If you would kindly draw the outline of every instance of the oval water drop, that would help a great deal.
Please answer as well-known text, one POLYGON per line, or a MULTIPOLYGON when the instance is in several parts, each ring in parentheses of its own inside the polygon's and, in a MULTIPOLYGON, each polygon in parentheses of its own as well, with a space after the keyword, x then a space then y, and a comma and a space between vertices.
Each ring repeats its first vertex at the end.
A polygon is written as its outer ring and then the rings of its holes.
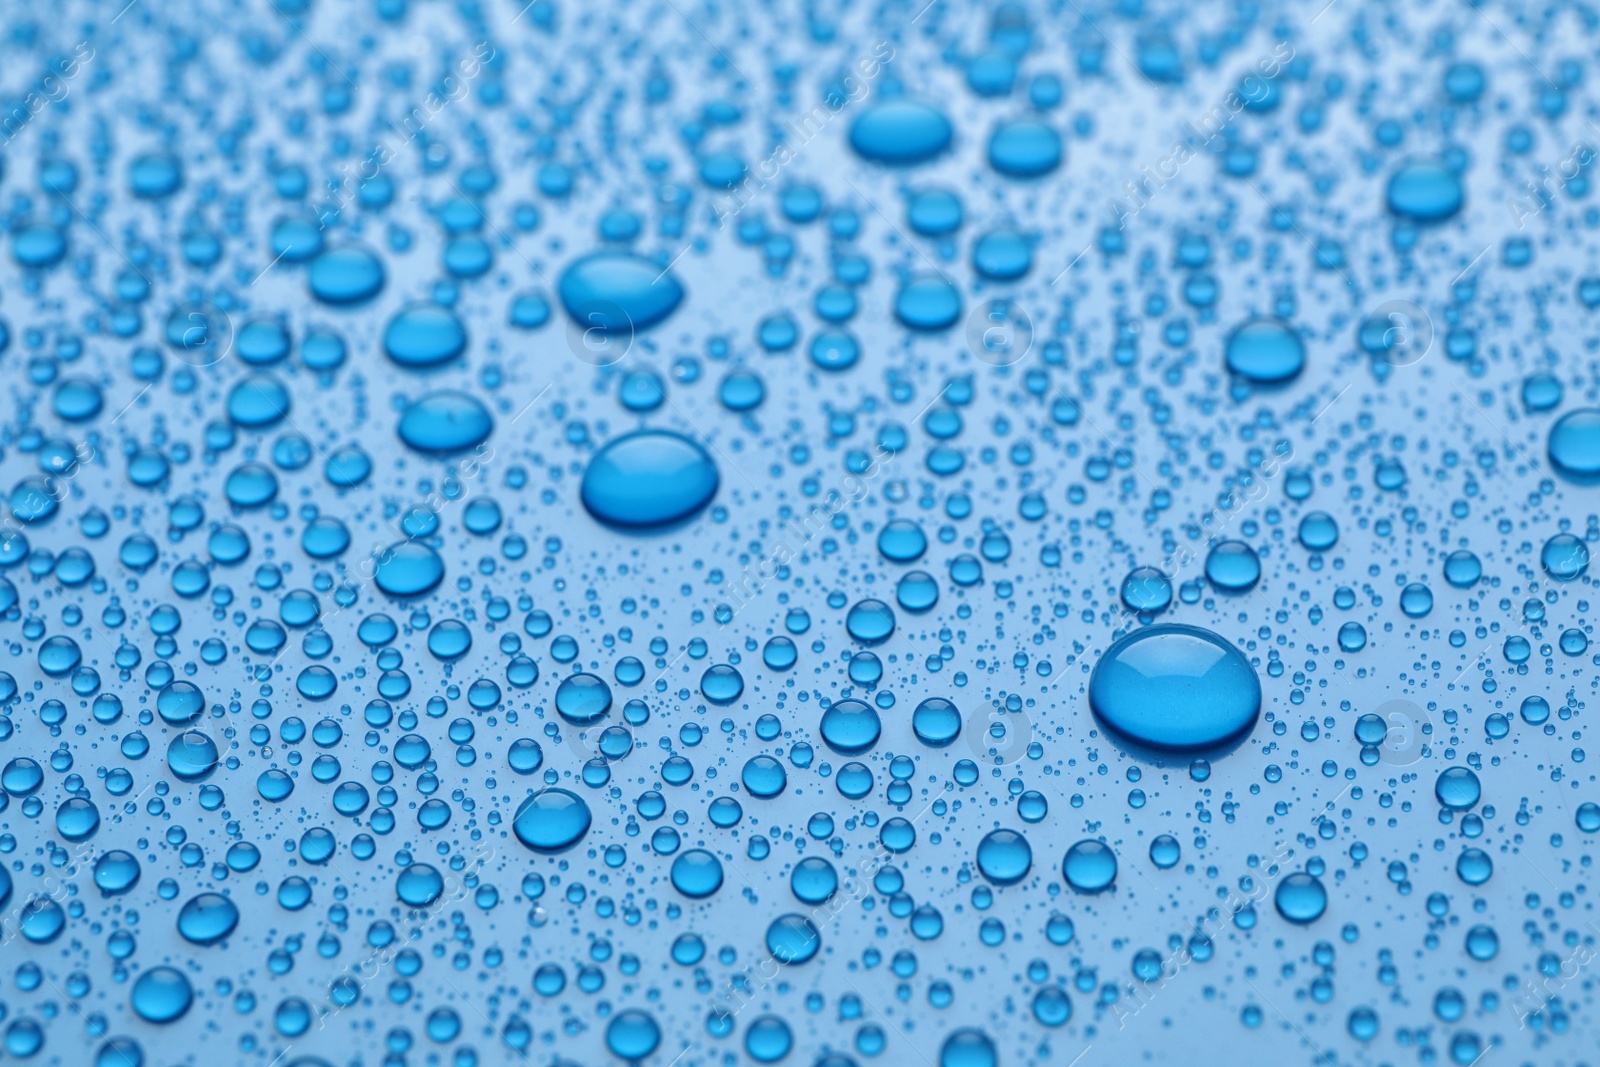
POLYGON ((178 931, 189 942, 199 945, 212 945, 229 936, 237 926, 240 916, 237 906, 228 898, 217 893, 208 892, 197 895, 186 902, 180 910, 177 922, 178 931))
POLYGON ((380 590, 391 597, 408 598, 424 595, 437 587, 444 575, 443 560, 428 546, 416 541, 404 541, 391 546, 380 553, 375 563, 374 581, 380 590))
POLYGON ((150 1023, 165 1024, 181 1018, 189 1009, 193 1001, 193 990, 187 978, 180 972, 170 966, 157 966, 140 974, 133 984, 130 1001, 133 1011, 142 1019, 150 1023))
POLYGON ((493 419, 486 407, 474 396, 462 392, 446 390, 427 394, 406 407, 398 425, 398 435, 403 442, 414 450, 429 456, 446 457, 466 452, 484 443, 493 431, 493 419))
POLYGON ((1018 832, 1007 829, 997 829, 986 835, 979 844, 976 857, 978 866, 983 876, 995 885, 1008 886, 1021 881, 1031 868, 1032 850, 1026 838, 1018 832))
POLYGON ((908 166, 930 161, 950 146, 953 133, 951 122, 943 113, 928 105, 903 99, 875 103, 856 118, 849 132, 850 145, 859 156, 871 162, 892 166, 908 166))
POLYGON ((384 351, 393 362, 406 369, 425 370, 440 366, 462 355, 467 343, 466 330, 459 318, 451 310, 431 304, 415 304, 404 309, 392 318, 386 328, 383 340, 384 351))
POLYGON ((1256 319, 1239 326, 1228 338, 1226 346, 1226 362, 1230 371, 1249 382, 1262 385, 1278 385, 1293 379, 1301 372, 1305 363, 1305 347, 1299 336, 1284 321, 1273 319, 1256 319))
POLYGON ((308 268, 307 285, 313 297, 324 304, 348 307, 363 303, 373 298, 384 287, 385 275, 382 261, 368 249, 356 245, 322 251, 308 268))
POLYGON ((580 258, 568 266, 559 279, 558 291, 562 304, 576 327, 582 330, 594 329, 610 334, 627 334, 650 327, 664 320, 676 310, 684 298, 684 289, 670 270, 640 256, 622 251, 602 251, 580 258))
POLYGON ((589 461, 580 486, 581 501, 592 516, 604 524, 625 530, 644 531, 661 529, 693 518, 710 503, 719 485, 718 469, 706 451, 693 441, 670 431, 646 430, 625 435, 610 442, 589 461))
POLYGON ((1551 427, 1547 440, 1547 453, 1555 469, 1570 481, 1583 485, 1590 485, 1600 482, 1600 408, 1580 408, 1567 412, 1551 427))
POLYGON ((1415 223, 1437 223, 1454 216, 1462 207, 1464 196, 1459 176, 1441 163, 1430 161, 1414 161, 1404 165, 1391 176, 1386 191, 1388 209, 1397 216, 1415 223))
POLYGON ((1089 684, 1090 705, 1097 718, 1117 735, 1158 750, 1187 751, 1217 747, 1238 738, 1253 727, 1261 709, 1261 685, 1245 656, 1213 632, 1188 625, 1172 624, 1147 627, 1122 638, 1105 651, 1093 670, 1089 684))
POLYGON ((591 823, 591 813, 586 803, 575 794, 562 788, 550 787, 528 797, 519 807, 513 820, 513 833, 523 845, 536 853, 553 854, 562 852, 578 843, 588 831, 591 823))

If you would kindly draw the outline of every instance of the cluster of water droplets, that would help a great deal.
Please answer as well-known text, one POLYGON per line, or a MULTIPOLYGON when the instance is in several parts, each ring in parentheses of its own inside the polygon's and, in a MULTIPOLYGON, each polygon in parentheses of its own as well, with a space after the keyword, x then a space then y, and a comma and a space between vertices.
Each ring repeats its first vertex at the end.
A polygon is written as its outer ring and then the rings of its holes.
POLYGON ((1290 1062, 1577 1063, 1594 1050, 1596 922, 1588 879, 1600 810, 1581 720, 1595 687, 1588 545, 1600 539, 1600 340, 1586 23, 1530 11, 1507 38, 1476 10, 1383 13, 1360 4, 1303 13, 935 4, 865 10, 277 1, 254 13, 135 3, 59 20, 19 9, 4 17, 12 53, 43 69, 8 117, 0 356, 14 372, 4 421, 0 597, 0 1051, 15 1061, 121 1067, 175 1063, 936 1063, 940 1067, 1174 1059, 1213 1045, 1290 1062))

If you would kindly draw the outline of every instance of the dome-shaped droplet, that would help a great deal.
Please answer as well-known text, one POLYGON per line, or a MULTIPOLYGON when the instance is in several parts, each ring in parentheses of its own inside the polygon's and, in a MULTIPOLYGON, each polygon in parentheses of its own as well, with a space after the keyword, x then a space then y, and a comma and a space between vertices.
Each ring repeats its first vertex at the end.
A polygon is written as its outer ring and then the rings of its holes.
POLYGON ((404 309, 392 318, 386 328, 383 340, 384 351, 394 363, 409 369, 421 370, 439 366, 460 356, 466 347, 467 337, 464 325, 451 309, 431 304, 415 304, 404 309))
POLYGON ((1256 319, 1245 323, 1234 330, 1227 340, 1225 353, 1228 369, 1240 377, 1255 384, 1274 385, 1289 381, 1300 373, 1305 363, 1305 347, 1299 336, 1284 322, 1274 319, 1256 319))
POLYGON ((1117 735, 1153 748, 1177 751, 1202 749, 1222 745, 1246 733, 1258 719, 1262 692, 1253 668, 1241 653, 1213 632, 1192 626, 1172 624, 1147 627, 1120 639, 1107 649, 1094 668, 1089 684, 1090 705, 1097 718, 1117 735))
POLYGON ((180 971, 168 966, 158 966, 142 972, 134 982, 130 998, 130 1006, 140 1018, 150 1023, 163 1024, 175 1021, 188 1011, 193 1001, 193 990, 188 980, 180 971))
POLYGON ((895 317, 906 326, 917 331, 935 331, 949 328, 960 318, 961 300, 958 290, 949 282, 940 276, 928 275, 909 279, 899 292, 894 305, 895 317))
POLYGON ((1252 547, 1242 541, 1226 540, 1215 544, 1208 554, 1205 563, 1205 575, 1217 589, 1232 593, 1243 592, 1254 587, 1261 577, 1261 561, 1252 547))
POLYGON ((131 163, 128 173, 129 187, 133 196, 143 199, 159 199, 170 195, 182 186, 183 172, 181 164, 176 156, 164 153, 151 153, 138 156, 131 163))
POLYGON ((513 831, 518 840, 529 849, 539 853, 554 854, 570 848, 583 838, 591 825, 591 813, 586 803, 575 794, 562 788, 550 787, 528 797, 519 807, 513 820, 513 831))
POLYGON ((821 947, 821 939, 818 929, 809 918, 795 913, 778 917, 769 925, 766 936, 766 942, 769 952, 781 963, 787 965, 803 963, 813 958, 821 947))
POLYGON ((844 755, 857 755, 871 750, 876 744, 881 733, 881 723, 877 711, 870 705, 860 700, 846 699, 836 701, 823 713, 820 723, 820 731, 823 739, 832 750, 844 755))
POLYGON ((1159 613, 1169 606, 1172 600, 1172 583, 1166 574, 1157 568, 1145 566, 1136 568, 1124 578, 1121 588, 1121 597, 1125 606, 1134 611, 1151 614, 1159 613))
POLYGON ((66 378, 56 386, 53 398, 53 407, 59 417, 68 422, 80 422, 92 419, 102 411, 103 398, 100 388, 93 382, 83 378, 66 378))
POLYGON ((1079 892, 1091 894, 1102 892, 1114 883, 1117 871, 1117 860, 1115 852, 1105 843, 1092 839, 1086 839, 1075 844, 1069 848, 1063 862, 1063 876, 1071 887, 1079 892))
POLYGON ((43 770, 38 762, 28 757, 16 757, 8 762, 0 773, 0 788, 13 797, 24 797, 33 794, 42 785, 44 778, 43 770))
POLYGON ((798 899, 807 904, 820 904, 830 899, 839 888, 839 876, 833 865, 822 857, 810 856, 799 861, 795 866, 790 879, 791 890, 798 899))
POLYGON ((211 775, 219 761, 219 752, 216 744, 208 734, 198 730, 186 730, 173 737, 169 743, 167 761, 169 768, 176 777, 185 782, 201 782, 211 775))
POLYGON ((1547 540, 1541 551, 1541 563, 1546 573, 1558 581, 1570 581, 1581 576, 1586 572, 1590 559, 1589 549, 1583 540, 1570 533, 1559 533, 1547 540))
POLYGON ((418 452, 432 456, 446 457, 469 451, 487 440, 493 429, 493 420, 487 408, 473 395, 451 390, 445 390, 427 394, 407 406, 398 424, 398 435, 405 444, 418 452))
POLYGON ((164 722, 172 726, 187 726, 196 721, 205 709, 205 698, 203 692, 193 683, 183 679, 177 679, 164 686, 157 695, 157 710, 164 722))
POLYGON ((1327 906, 1327 891, 1320 881, 1311 875, 1303 872, 1294 872, 1281 879, 1275 889, 1274 900, 1276 909, 1284 919, 1297 924, 1308 924, 1321 917, 1327 906))
MULTIPOLYGON (((127 892, 137 884, 141 875, 141 869, 136 857, 121 849, 108 851, 96 861, 93 871, 93 882, 107 897, 127 892)), ((0 891, 0 905, 4 904, 5 894, 0 891)))
POLYGON ((230 391, 226 406, 229 417, 236 425, 246 429, 263 429, 276 424, 288 416, 291 408, 290 393, 282 382, 270 375, 255 375, 237 382, 230 391))
POLYGON ((703 673, 700 683, 701 694, 714 705, 727 706, 737 700, 744 690, 744 679, 737 669, 728 664, 715 664, 703 673))
POLYGON ((562 718, 573 725, 584 726, 592 725, 604 719, 612 706, 612 693, 610 687, 602 678, 590 673, 580 672, 562 680, 557 689, 555 699, 556 709, 562 718))
POLYGON ((881 643, 893 634, 896 622, 892 608, 878 599, 868 598, 858 602, 851 607, 846 617, 846 629, 853 639, 869 646, 881 643))
POLYGON ((1465 766, 1452 766, 1442 771, 1436 779, 1435 794, 1440 804, 1447 809, 1458 811, 1468 810, 1478 803, 1481 796, 1480 780, 1474 771, 1465 766))
POLYGON ((229 936, 236 927, 240 917, 238 907, 228 898, 212 891, 196 895, 186 902, 180 910, 177 921, 178 932, 187 940, 197 945, 211 945, 229 936))
POLYGON ((568 266, 562 274, 557 287, 561 302, 577 328, 616 334, 642 330, 661 322, 675 311, 684 298, 684 290, 670 270, 638 255, 619 251, 602 251, 580 258, 568 266))
POLYGON ((659 1025, 651 1015, 638 1009, 630 1008, 617 1013, 606 1026, 606 1044, 612 1054, 625 1061, 634 1062, 642 1061, 653 1053, 660 1043, 661 1033, 659 1025))
POLYGON ((927 549, 927 538, 920 526, 911 520, 898 519, 887 523, 879 533, 878 548, 884 558, 896 563, 908 563, 919 559, 927 549))
POLYGON ((73 796, 60 803, 56 813, 56 828, 61 837, 70 842, 74 842, 86 840, 94 835, 100 826, 100 817, 99 810, 92 800, 82 796, 73 796))
POLYGON ((1547 442, 1548 455, 1555 469, 1566 478, 1578 484, 1589 485, 1600 481, 1600 408, 1581 408, 1570 411, 1561 417, 1550 429, 1547 442))
POLYGON ((917 739, 927 746, 937 748, 948 746, 956 740, 962 728, 961 714, 953 703, 943 697, 929 697, 920 702, 913 711, 912 722, 913 730, 917 739))
POLYGON ((420 596, 433 590, 445 576, 443 560, 428 546, 415 541, 404 541, 391 546, 379 554, 374 564, 374 582, 381 591, 392 597, 405 598, 420 596))
POLYGON ((683 895, 696 899, 708 897, 716 893, 723 883, 722 865, 711 853, 702 849, 690 849, 681 853, 673 862, 670 875, 673 886, 683 895))
POLYGON ((869 161, 892 166, 908 166, 932 160, 950 146, 953 133, 951 122, 944 114, 928 105, 904 99, 894 99, 871 105, 853 121, 849 134, 850 145, 859 156, 869 161))
POLYGON ((992 883, 1003 886, 1012 885, 1022 880, 1031 868, 1032 854, 1031 847, 1023 835, 1015 831, 1003 828, 992 831, 983 838, 978 847, 976 859, 980 872, 992 883))
POLYGON ((718 489, 719 477, 715 463, 703 448, 683 436, 668 431, 648 430, 627 434, 608 443, 589 462, 579 491, 584 506, 597 520, 610 526, 638 530, 662 528, 694 517, 710 502, 718 489))
POLYGON ((1060 166, 1063 150, 1060 134, 1050 126, 1033 120, 1021 120, 1001 123, 993 131, 988 146, 989 163, 997 173, 1010 178, 1027 179, 1037 178, 1050 173, 1060 166))
POLYGON ((951 1032, 940 1049, 939 1067, 998 1067, 999 1057, 994 1041, 983 1031, 972 1028, 964 1028, 951 1032))
POLYGON ((335 306, 353 306, 364 302, 377 295, 384 285, 385 273, 381 259, 368 249, 357 245, 325 250, 313 260, 308 270, 307 282, 312 296, 323 303, 335 306))
POLYGON ((396 894, 402 902, 414 908, 426 908, 439 899, 444 889, 443 877, 436 868, 424 863, 413 863, 401 870, 396 883, 396 894))
POLYGON ((1430 161, 1413 161, 1402 166, 1390 177, 1386 192, 1388 209, 1398 216, 1415 223, 1435 223, 1452 217, 1461 209, 1464 196, 1459 176, 1441 163, 1430 161))
POLYGON ((741 780, 746 789, 754 796, 765 799, 780 795, 785 789, 787 782, 787 776, 782 764, 772 757, 765 755, 756 755, 746 762, 741 773, 741 780))

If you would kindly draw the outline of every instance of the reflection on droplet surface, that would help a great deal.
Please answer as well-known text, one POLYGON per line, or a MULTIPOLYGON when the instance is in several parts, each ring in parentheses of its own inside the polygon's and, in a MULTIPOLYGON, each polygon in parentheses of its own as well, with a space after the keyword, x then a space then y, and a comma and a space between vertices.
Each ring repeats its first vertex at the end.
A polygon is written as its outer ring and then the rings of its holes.
POLYGON ((675 311, 684 298, 684 290, 670 270, 630 253, 608 251, 595 253, 573 261, 561 275, 558 287, 560 299, 572 321, 581 329, 596 329, 612 333, 645 329, 662 321, 675 311))
POLYGON ((1463 200, 1463 191, 1459 177, 1443 165, 1429 161, 1414 161, 1399 168, 1389 179, 1386 194, 1389 210, 1397 215, 1417 222, 1432 223, 1446 220, 1460 211, 1463 200))
POLYGON ((416 304, 403 309, 390 320, 385 330, 383 341, 384 352, 398 365, 409 369, 424 370, 440 366, 460 356, 466 347, 467 339, 465 328, 458 317, 449 309, 429 304, 416 304))
POLYGON ((1287 324, 1277 320, 1256 319, 1241 325, 1230 334, 1226 347, 1226 361, 1229 370, 1250 382, 1266 385, 1274 385, 1289 381, 1298 375, 1305 365, 1305 348, 1300 338, 1287 324))
POLYGON ((928 105, 907 100, 893 100, 871 105, 853 121, 849 134, 850 146, 865 160, 893 166, 909 166, 929 161, 940 154, 950 145, 953 131, 950 121, 943 113, 928 105))
POLYGON ((663 527, 696 516, 714 497, 719 483, 717 468, 705 450, 685 437, 668 431, 646 430, 612 440, 590 460, 583 477, 580 494, 584 506, 597 520, 616 527, 641 530, 663 527))
POLYGON ((177 926, 179 933, 187 940, 198 945, 210 945, 222 940, 234 931, 240 918, 238 908, 228 898, 216 893, 206 892, 190 898, 183 906, 178 915, 177 926))
POLYGON ((559 853, 577 844, 590 829, 591 814, 587 804, 575 794, 565 789, 550 787, 530 796, 520 805, 513 820, 513 830, 518 840, 528 848, 539 853, 559 853))
POLYGON ((434 456, 450 456, 469 451, 485 442, 493 431, 493 419, 480 401, 468 394, 455 391, 441 391, 423 395, 406 408, 398 425, 398 435, 405 444, 419 453, 434 456))
POLYGON ((144 972, 134 981, 130 997, 130 1006, 141 1019, 154 1024, 170 1023, 182 1017, 189 1009, 193 1001, 192 987, 184 975, 172 967, 158 966, 144 972))
POLYGON ((1063 862, 1063 875, 1069 885, 1078 892, 1092 894, 1104 891, 1113 884, 1117 871, 1117 858, 1113 850, 1102 842, 1088 838, 1069 847, 1063 862))
POLYGON ((987 834, 979 844, 976 858, 979 869, 990 882, 1002 886, 1015 884, 1026 876, 1031 866, 1033 852, 1026 839, 1014 830, 998 829, 987 834))
POLYGON ((1237 650, 1210 631, 1189 625, 1154 625, 1124 637, 1107 649, 1095 666, 1089 682, 1089 701, 1096 717, 1115 733, 1153 748, 1174 751, 1196 750, 1220 746, 1250 730, 1261 710, 1261 686, 1251 666, 1237 650))

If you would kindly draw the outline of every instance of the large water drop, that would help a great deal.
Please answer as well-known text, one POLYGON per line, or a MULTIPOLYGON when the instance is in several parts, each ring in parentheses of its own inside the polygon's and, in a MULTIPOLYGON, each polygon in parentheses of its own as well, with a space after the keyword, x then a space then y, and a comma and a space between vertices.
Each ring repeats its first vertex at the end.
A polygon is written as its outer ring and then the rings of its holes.
POLYGON ((710 456, 698 444, 674 432, 646 429, 610 441, 590 461, 582 479, 580 494, 583 504, 596 519, 611 526, 636 530, 663 528, 695 516, 711 501, 719 485, 718 471, 710 456))
POLYGON ((520 842, 534 852, 552 854, 561 852, 575 845, 587 832, 591 823, 590 809, 580 797, 564 788, 550 787, 528 797, 519 807, 513 820, 513 831, 520 842))
POLYGON ((683 287, 669 270, 632 253, 606 250, 582 257, 568 266, 560 278, 558 289, 563 306, 578 328, 620 333, 642 330, 663 321, 677 309, 684 296, 683 287))
POLYGON ((1094 714, 1115 734, 1155 749, 1182 751, 1216 747, 1240 737, 1254 725, 1261 709, 1260 683, 1244 655, 1216 634, 1194 626, 1171 624, 1147 627, 1118 640, 1102 655, 1089 680, 1089 699, 1094 714))
POLYGON ((893 166, 907 166, 929 161, 949 147, 954 132, 950 120, 941 112, 927 105, 909 100, 899 99, 875 104, 862 113, 852 124, 849 135, 850 144, 857 154, 870 161, 893 166))

